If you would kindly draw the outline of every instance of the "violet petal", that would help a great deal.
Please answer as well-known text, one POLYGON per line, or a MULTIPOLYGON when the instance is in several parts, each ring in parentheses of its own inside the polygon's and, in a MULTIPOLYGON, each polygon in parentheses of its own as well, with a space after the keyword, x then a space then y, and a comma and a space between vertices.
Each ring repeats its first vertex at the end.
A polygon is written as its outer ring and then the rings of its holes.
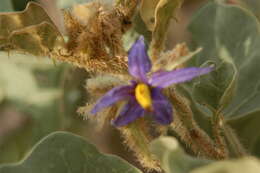
POLYGON ((91 111, 92 114, 96 114, 98 112, 102 109, 111 105, 120 100, 125 99, 130 96, 130 92, 133 91, 133 86, 129 85, 126 85, 122 86, 116 87, 107 92, 103 97, 99 99, 94 107, 91 111))
POLYGON ((128 64, 129 72, 132 76, 145 82, 147 81, 146 72, 147 74, 150 70, 151 68, 151 64, 148 54, 147 56, 146 47, 144 42, 144 38, 141 36, 133 45, 130 50, 128 56, 128 64))
POLYGON ((150 84, 157 87, 164 88, 169 86, 173 84, 179 83, 191 80, 196 77, 201 75, 206 74, 212 71, 213 69, 212 67, 200 68, 194 67, 191 67, 187 68, 179 69, 167 72, 166 71, 157 73, 154 74, 149 81, 150 84))
POLYGON ((170 124, 173 120, 173 109, 172 105, 163 95, 160 88, 153 88, 152 91, 153 106, 154 112, 153 116, 156 121, 157 122, 163 125, 165 125, 170 124))
POLYGON ((117 126, 117 127, 126 125, 132 122, 138 118, 144 116, 144 114, 145 110, 135 101, 137 100, 131 99, 123 108, 118 117, 114 120, 112 122, 113 125, 117 126))

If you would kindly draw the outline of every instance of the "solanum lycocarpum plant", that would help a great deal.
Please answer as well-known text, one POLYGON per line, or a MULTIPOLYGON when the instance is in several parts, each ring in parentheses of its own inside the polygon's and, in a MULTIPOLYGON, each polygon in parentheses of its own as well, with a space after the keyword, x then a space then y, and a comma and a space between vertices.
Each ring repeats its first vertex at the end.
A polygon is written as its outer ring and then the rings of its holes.
MULTIPOLYGON (((150 171, 171 173, 176 172, 182 173, 191 172, 201 173, 205 172, 218 172, 220 167, 227 172, 243 170, 247 173, 249 166, 254 171, 259 170, 259 161, 255 158, 246 158, 250 154, 258 156, 259 135, 257 135, 260 103, 259 90, 260 76, 258 72, 260 52, 257 48, 260 44, 259 22, 257 10, 260 6, 256 1, 252 7, 251 2, 214 0, 201 5, 197 12, 186 12, 190 7, 198 3, 181 0, 118 0, 111 4, 107 4, 102 1, 94 1, 84 4, 75 4, 69 8, 53 10, 54 2, 43 1, 39 3, 30 2, 23 12, 0 13, 0 51, 16 52, 48 57, 55 61, 66 62, 77 68, 82 68, 88 73, 88 77, 84 79, 87 96, 86 105, 79 108, 77 112, 87 118, 86 126, 99 136, 107 131, 108 127, 118 130, 122 138, 116 137, 128 149, 133 153, 135 163, 146 172, 150 171), (232 162, 224 160, 244 157, 244 159, 232 162), (191 23, 186 28, 186 15, 191 23), (96 133, 96 126, 105 128, 96 133), (186 37, 177 36, 175 31, 186 37), (184 31, 177 28, 185 28, 184 31)), ((64 172, 64 165, 68 165, 68 170, 80 170, 80 172, 142 172, 114 156, 101 154, 90 144, 79 137, 71 134, 58 132, 48 136, 38 143, 24 160, 14 165, 0 165, 0 173, 15 170, 34 172, 38 170, 64 172), (54 164, 47 158, 54 158, 54 164)), ((60 129, 79 133, 73 123, 63 117, 58 128, 39 130, 48 133, 60 129)), ((14 101, 20 106, 21 100, 17 100, 12 91, 11 83, 3 87, 0 91, 9 91, 4 96, 5 104, 14 101)), ((30 70, 16 75, 29 79, 33 85, 31 92, 41 91, 42 86, 34 84, 32 75, 36 70, 30 66, 30 70)), ((44 105, 39 105, 28 94, 28 98, 23 97, 27 107, 33 109, 36 104, 41 110, 57 100, 46 101, 44 105)), ((7 67, 14 67, 4 60, 0 66, 0 81, 11 81, 5 77, 7 67)), ((32 122, 38 122, 39 128, 44 127, 43 123, 53 123, 53 119, 46 119, 33 115, 32 122)), ((57 93, 62 93, 65 100, 69 91, 56 88, 57 93)), ((42 136, 30 137, 35 140, 44 137, 42 136)), ((64 105, 59 107, 69 107, 63 99, 64 105)), ((67 77, 69 73, 64 73, 63 78, 67 77)), ((30 111, 31 115, 38 111, 30 111)), ((0 128, 0 143, 2 133, 0 128)), ((4 160, 0 155, 0 162, 4 160)), ((124 153, 125 158, 130 158, 124 153)))

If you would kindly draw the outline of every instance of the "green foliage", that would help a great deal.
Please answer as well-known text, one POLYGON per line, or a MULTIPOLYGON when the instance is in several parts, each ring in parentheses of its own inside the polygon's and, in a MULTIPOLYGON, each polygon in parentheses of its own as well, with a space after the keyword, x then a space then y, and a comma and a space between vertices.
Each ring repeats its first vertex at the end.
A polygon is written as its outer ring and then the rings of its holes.
POLYGON ((254 133, 258 128, 257 124, 259 115, 260 99, 259 89, 260 75, 258 72, 260 63, 260 52, 258 48, 260 44, 259 22, 251 13, 237 6, 223 5, 225 4, 214 2, 210 2, 195 14, 189 27, 195 45, 203 47, 202 53, 192 61, 193 64, 200 65, 205 61, 216 64, 216 70, 208 75, 194 82, 192 90, 195 101, 204 106, 200 106, 201 110, 206 114, 212 115, 204 110, 205 106, 210 110, 221 111, 226 119, 231 119, 227 120, 236 131, 241 140, 250 151, 255 153, 259 153, 256 148, 260 136, 254 133), (240 29, 242 25, 244 29, 240 29))
POLYGON ((192 157, 186 154, 179 145, 176 139, 168 137, 162 137, 157 139, 151 143, 151 151, 159 158, 164 169, 166 173, 188 173, 186 172, 195 173, 245 173, 243 172, 251 173, 255 173, 260 171, 260 161, 252 157, 248 157, 240 159, 229 161, 231 160, 221 161, 214 161, 197 158, 192 157))
POLYGON ((245 173, 243 172, 250 173, 256 173, 260 171, 260 161, 255 158, 248 157, 250 158, 246 158, 229 161, 221 161, 210 164, 206 166, 201 167, 193 170, 191 173, 245 173))
MULTIPOLYGON (((108 155, 100 153, 94 146, 86 141, 82 138, 69 133, 61 132, 56 132, 46 137, 36 144, 36 145, 25 159, 16 164, 8 164, 0 165, 0 173, 14 173, 18 172, 20 173, 27 172, 25 173, 35 172, 41 170, 42 173, 61 173, 69 170, 75 173, 86 173, 90 171, 94 173, 106 172, 107 173, 119 173, 123 172, 136 173, 141 173, 141 171, 135 168, 116 156, 108 155)), ((174 138, 166 137, 161 137, 151 143, 151 150, 157 157, 160 161, 166 173, 185 173, 189 172, 194 173, 219 173, 223 172, 230 173, 242 173, 246 172, 253 173, 260 171, 260 162, 255 158, 251 157, 229 161, 219 161, 215 162, 208 160, 191 157, 185 153, 174 138)))
POLYGON ((244 7, 248 9, 254 13, 257 17, 259 20, 260 18, 260 14, 259 10, 260 6, 260 1, 256 0, 238 0, 239 3, 244 7))
POLYGON ((255 154, 259 156, 260 152, 259 143, 260 138, 260 134, 256 132, 259 128, 260 116, 260 112, 258 111, 247 114, 248 115, 244 116, 235 118, 229 120, 228 122, 238 133, 239 138, 240 136, 241 141, 248 150, 255 154))
MULTIPOLYGON (((196 45, 202 46, 204 50, 202 52, 196 60, 195 64, 201 64, 206 61, 213 61, 217 65, 216 70, 208 78, 200 81, 202 87, 207 85, 208 97, 202 99, 198 98, 199 102, 204 102, 217 109, 224 106, 223 103, 230 102, 228 101, 221 102, 223 95, 229 95, 234 97, 229 97, 231 102, 224 111, 226 116, 239 116, 250 112, 255 111, 259 108, 259 82, 260 76, 257 72, 260 64, 259 57, 260 53, 258 48, 260 44, 259 22, 250 13, 238 7, 234 6, 224 5, 220 3, 213 2, 208 4, 204 7, 194 16, 189 28, 192 34, 193 39, 196 45), (238 29, 243 25, 243 29, 238 29)), ((194 89, 195 97, 203 93, 199 86, 195 85, 194 89)))
MULTIPOLYGON (((115 156, 102 154, 93 146, 80 137, 68 133, 58 132, 50 135, 39 141, 44 136, 61 129, 79 133, 81 124, 71 117, 75 112, 83 95, 78 87, 83 85, 82 81, 86 78, 85 73, 70 74, 69 67, 62 65, 55 66, 49 61, 39 61, 33 57, 11 54, 9 60, 6 55, 0 54, 0 113, 10 110, 15 110, 19 117, 23 117, 25 122, 20 126, 16 128, 11 137, 0 139, 0 173, 32 172, 61 173, 70 171, 74 173, 91 172, 121 173, 122 172, 135 173, 142 172, 115 156), (23 157, 34 144, 36 144, 28 155, 23 157), (68 83, 66 77, 70 75, 71 79, 68 83)), ((190 61, 191 66, 202 66, 215 65, 215 70, 208 75, 203 76, 187 85, 183 85, 183 91, 187 91, 186 96, 190 99, 192 111, 198 122, 209 134, 213 134, 211 126, 205 117, 211 117, 219 111, 224 117, 224 121, 234 129, 249 152, 260 156, 259 146, 260 142, 260 135, 256 133, 259 129, 260 105, 260 74, 258 70, 260 66, 260 38, 259 21, 255 16, 259 17, 259 3, 255 1, 240 2, 256 15, 242 8, 221 3, 223 1, 211 1, 200 9, 193 17, 189 26, 192 38, 194 51, 172 63, 165 64, 168 70, 181 64, 196 54, 196 58, 190 61), (200 53, 198 48, 204 48, 200 53)), ((24 52, 39 56, 48 56, 52 51, 56 51, 65 44, 64 38, 46 12, 41 6, 31 2, 23 12, 0 13, 0 50, 24 52)), ((224 172, 231 173, 260 172, 260 162, 255 158, 251 157, 230 161, 216 161, 193 157, 185 153, 174 138, 166 137, 161 137, 153 142, 148 150, 148 141, 137 141, 145 152, 154 159, 151 154, 150 150, 159 160, 163 169, 166 173, 219 173, 224 172)), ((136 15, 133 27, 123 38, 124 47, 127 51, 138 36, 136 32, 143 33, 156 51, 151 53, 154 58, 158 57, 163 49, 165 36, 172 14, 181 4, 182 0, 160 0, 147 1, 143 0, 140 13, 136 15)), ((0 7, 0 11, 13 11, 12 1, 3 0, 0 7)), ((69 8, 76 2, 70 0, 61 0, 57 2, 59 8, 69 8)), ((140 135, 137 126, 132 129, 135 135, 140 135)), ((82 3, 88 0, 79 0, 75 3, 82 3)), ((187 134, 195 130, 187 128, 187 134)), ((151 129, 152 133, 157 133, 156 129, 151 129)), ((137 155, 142 157, 141 150, 137 155)), ((68 54, 68 58, 74 58, 68 54)), ((133 140, 126 143, 133 143, 133 140)))
MULTIPOLYGON (((84 96, 78 88, 82 88, 85 78, 85 73, 81 73, 80 71, 70 72, 71 67, 63 65, 54 65, 49 59, 40 59, 27 55, 12 54, 1 53, 0 56, 1 61, 0 68, 0 92, 1 97, 0 102, 0 118, 9 116, 3 112, 13 111, 12 115, 9 119, 15 118, 11 124, 16 124, 15 119, 22 120, 6 138, 1 138, 4 136, 0 136, 0 163, 16 162, 22 158, 33 145, 46 135, 57 130, 66 129, 73 131, 76 133, 80 133, 83 122, 79 123, 78 116, 76 116, 76 111, 80 104, 81 105, 80 99, 84 96), (72 80, 77 80, 76 82, 72 80)), ((3 126, 6 123, 2 122, 3 126)), ((1 129, 6 128, 2 126, 1 129)))
POLYGON ((115 156, 102 154, 91 144, 86 141, 82 138, 68 133, 58 132, 50 135, 41 140, 32 150, 28 156, 24 160, 19 163, 10 165, 0 165, 0 173, 33 173, 37 172, 46 173, 62 173, 66 172, 81 173, 106 173, 121 173, 125 172, 130 173, 141 173, 141 171, 119 158, 115 156))

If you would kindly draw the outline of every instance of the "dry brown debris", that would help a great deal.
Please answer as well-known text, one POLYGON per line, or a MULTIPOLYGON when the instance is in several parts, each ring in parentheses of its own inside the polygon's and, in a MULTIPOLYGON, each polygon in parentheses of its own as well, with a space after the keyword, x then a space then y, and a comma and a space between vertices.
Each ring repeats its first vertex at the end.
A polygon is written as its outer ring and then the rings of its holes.
POLYGON ((83 5, 77 5, 70 11, 64 11, 65 26, 68 34, 68 41, 65 48, 61 50, 57 50, 51 53, 52 58, 63 61, 69 62, 86 69, 91 72, 101 72, 118 73, 123 74, 127 72, 127 54, 123 47, 122 38, 123 34, 129 27, 135 6, 137 5, 137 1, 134 0, 132 6, 125 8, 122 4, 115 7, 109 7, 97 2, 93 2, 83 5))

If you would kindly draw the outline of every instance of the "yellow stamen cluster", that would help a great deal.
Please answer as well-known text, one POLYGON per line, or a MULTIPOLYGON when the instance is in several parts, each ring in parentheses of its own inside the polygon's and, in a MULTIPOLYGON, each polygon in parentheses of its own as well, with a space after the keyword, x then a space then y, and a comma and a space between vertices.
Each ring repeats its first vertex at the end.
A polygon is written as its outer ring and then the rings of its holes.
POLYGON ((148 110, 152 110, 152 100, 149 86, 143 83, 141 83, 137 85, 135 89, 135 96, 137 101, 144 109, 148 110))

